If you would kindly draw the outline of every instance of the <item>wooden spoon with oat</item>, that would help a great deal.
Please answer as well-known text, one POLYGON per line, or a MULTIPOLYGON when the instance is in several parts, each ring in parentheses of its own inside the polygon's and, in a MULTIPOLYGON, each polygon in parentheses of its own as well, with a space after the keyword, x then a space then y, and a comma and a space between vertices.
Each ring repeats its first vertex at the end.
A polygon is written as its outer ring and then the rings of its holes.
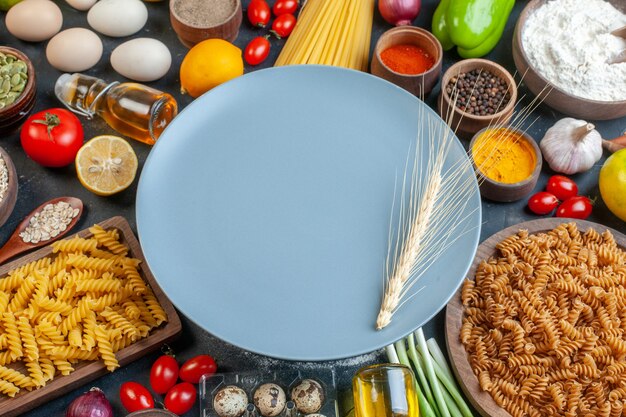
POLYGON ((80 219, 83 209, 83 204, 80 199, 73 197, 59 197, 46 202, 41 205, 34 210, 22 220, 7 242, 0 249, 0 264, 20 253, 42 246, 46 245, 66 235, 80 219))

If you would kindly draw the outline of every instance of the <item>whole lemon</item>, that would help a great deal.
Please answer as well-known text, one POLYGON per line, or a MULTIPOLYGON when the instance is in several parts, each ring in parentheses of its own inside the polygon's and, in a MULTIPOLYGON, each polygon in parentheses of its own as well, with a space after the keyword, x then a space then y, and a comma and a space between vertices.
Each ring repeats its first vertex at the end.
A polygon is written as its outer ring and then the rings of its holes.
POLYGON ((603 200, 610 211, 622 220, 626 221, 626 149, 621 149, 609 157, 601 168, 599 178, 599 188, 603 200))
POLYGON ((241 49, 230 43, 221 39, 207 39, 197 44, 191 48, 183 60, 180 69, 181 92, 186 93, 195 98, 215 87, 220 84, 232 79, 243 74, 244 68, 241 49))

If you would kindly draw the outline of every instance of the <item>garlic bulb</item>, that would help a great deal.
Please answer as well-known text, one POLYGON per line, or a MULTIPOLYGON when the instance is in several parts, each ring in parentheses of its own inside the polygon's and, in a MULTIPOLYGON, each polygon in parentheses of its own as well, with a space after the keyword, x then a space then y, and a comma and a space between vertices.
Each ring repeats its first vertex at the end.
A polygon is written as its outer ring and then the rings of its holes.
POLYGON ((540 143, 540 147, 544 157, 551 169, 557 172, 567 174, 572 174, 587 171, 602 157, 602 138, 599 132, 596 131, 594 125, 583 120, 579 120, 571 118, 565 118, 560 120, 551 127, 547 131, 540 143))

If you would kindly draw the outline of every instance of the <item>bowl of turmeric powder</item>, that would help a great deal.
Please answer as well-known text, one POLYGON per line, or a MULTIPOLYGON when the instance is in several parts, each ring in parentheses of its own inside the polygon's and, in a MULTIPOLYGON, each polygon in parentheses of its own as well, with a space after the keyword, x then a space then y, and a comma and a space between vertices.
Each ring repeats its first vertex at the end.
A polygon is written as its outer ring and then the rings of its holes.
POLYGON ((533 190, 537 182, 542 166, 542 157, 540 149, 535 140, 525 132, 507 127, 487 127, 476 133, 470 142, 469 149, 478 180, 481 195, 490 200, 501 202, 512 202, 523 198, 533 190))
POLYGON ((395 84, 422 99, 428 95, 436 84, 441 74, 443 51, 441 44, 435 36, 425 29, 412 26, 399 26, 388 30, 381 35, 376 44, 371 64, 371 74, 377 76, 395 84))

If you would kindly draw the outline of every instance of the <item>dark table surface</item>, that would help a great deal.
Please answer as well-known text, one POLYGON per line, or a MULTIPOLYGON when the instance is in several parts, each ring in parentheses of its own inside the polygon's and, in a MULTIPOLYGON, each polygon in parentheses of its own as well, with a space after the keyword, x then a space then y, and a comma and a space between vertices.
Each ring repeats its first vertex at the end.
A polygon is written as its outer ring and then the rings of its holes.
MULTIPOLYGON (((75 230, 82 229, 113 216, 120 215, 127 218, 135 232, 135 197, 137 181, 127 190, 108 198, 95 196, 78 183, 73 165, 60 169, 43 168, 27 158, 20 146, 18 132, 0 138, 0 145, 8 151, 15 163, 19 179, 18 201, 10 218, 0 229, 0 242, 6 241, 21 219, 42 202, 58 196, 69 195, 81 198, 85 204, 85 211, 75 230)), ((280 361, 243 351, 216 338, 196 326, 181 315, 183 326, 183 336, 172 345, 181 361, 198 354, 209 353, 215 357, 221 371, 235 371, 282 368, 305 368, 311 372, 320 369, 334 368, 337 372, 339 388, 344 389, 349 386, 352 376, 360 366, 385 360, 384 352, 380 351, 344 360, 319 363, 299 363, 280 361)), ((132 380, 148 385, 150 366, 159 354, 155 352, 113 373, 100 378, 27 414, 34 416, 62 416, 71 401, 91 386, 99 386, 112 402, 116 416, 125 414, 117 396, 121 382, 132 380)), ((149 85, 175 95, 181 109, 193 100, 179 93, 178 69, 187 50, 178 40, 169 23, 168 1, 147 3, 149 14, 148 24, 139 32, 131 37, 153 37, 161 40, 169 46, 173 58, 172 67, 164 78, 149 85)), ((4 24, 4 19, 0 19, 0 43, 20 49, 30 57, 37 70, 37 100, 34 111, 60 106, 53 93, 54 82, 60 73, 49 65, 45 57, 45 42, 28 43, 17 40, 8 33, 4 24)), ((505 204, 483 201, 483 220, 481 241, 507 226, 537 218, 525 208, 525 200, 505 204)), ((599 196, 598 175, 603 159, 588 172, 574 176, 582 194, 598 198, 590 220, 625 232, 625 224, 609 212, 599 196)), ((518 0, 500 43, 486 58, 496 61, 513 73, 515 69, 511 52, 512 35, 517 17, 527 2, 518 0)), ((530 135, 539 140, 550 126, 564 115, 542 105, 533 114, 524 125, 530 135)), ((129 39, 101 36, 104 44, 104 54, 99 63, 86 73, 111 81, 124 79, 115 73, 109 63, 110 52, 118 45, 129 39)), ((64 18, 63 29, 79 26, 88 27, 85 13, 73 9, 62 0, 54 0, 62 9, 64 18)), ((626 127, 626 118, 596 123, 597 129, 605 138, 618 137, 626 127)), ((91 121, 83 120, 86 139, 101 134, 116 134, 102 119, 96 119, 91 121)), ((427 337, 434 336, 444 346, 444 311, 424 326, 427 337)), ((429 29, 433 12, 438 2, 434 0, 424 0, 420 14, 413 24, 429 29)), ((245 19, 235 44, 243 49, 249 40, 265 31, 252 28, 245 19)), ((284 41, 272 39, 272 53, 265 63, 255 68, 246 66, 245 73, 272 65, 284 41)), ((390 28, 376 11, 372 36, 372 48, 382 32, 390 28)), ((139 142, 130 141, 139 159, 140 171, 151 148, 139 142)), ((460 59, 455 51, 445 52, 443 71, 460 59)), ((522 83, 519 96, 527 95, 518 102, 518 109, 529 103, 532 96, 522 83)), ((551 172, 545 165, 536 189, 543 188, 551 172)), ((438 85, 426 101, 433 108, 439 89, 438 85)), ((196 408, 187 415, 198 415, 196 408)), ((249 1, 243 0, 244 9, 249 1)))

